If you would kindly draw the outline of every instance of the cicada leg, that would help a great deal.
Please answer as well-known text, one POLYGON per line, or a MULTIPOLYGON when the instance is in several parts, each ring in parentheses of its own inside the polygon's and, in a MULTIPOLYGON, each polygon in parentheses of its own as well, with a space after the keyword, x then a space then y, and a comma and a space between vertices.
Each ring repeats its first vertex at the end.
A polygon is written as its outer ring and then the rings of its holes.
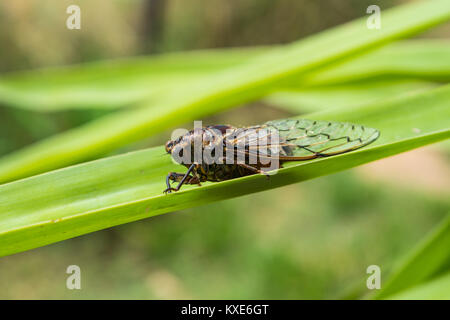
POLYGON ((240 166, 253 172, 256 173, 265 175, 267 179, 270 179, 270 175, 261 170, 258 169, 252 166, 248 165, 244 163, 239 164, 238 162, 238 166, 240 166))
POLYGON ((183 184, 196 184, 200 185, 200 180, 196 175, 192 176, 190 175, 196 164, 192 164, 186 173, 181 173, 171 172, 167 175, 166 180, 167 189, 166 189, 162 192, 167 193, 171 193, 171 191, 179 191, 179 190, 183 184), (172 188, 170 184, 171 181, 178 182, 180 182, 179 183, 176 188, 172 188))

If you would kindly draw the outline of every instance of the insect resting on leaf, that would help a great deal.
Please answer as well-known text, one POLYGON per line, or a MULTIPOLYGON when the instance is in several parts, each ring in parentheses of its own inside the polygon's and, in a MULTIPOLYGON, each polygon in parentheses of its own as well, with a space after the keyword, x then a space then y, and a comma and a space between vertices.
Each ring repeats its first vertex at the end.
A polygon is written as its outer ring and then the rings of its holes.
POLYGON ((338 122, 318 121, 303 119, 283 119, 267 122, 262 125, 242 128, 237 128, 227 125, 214 125, 192 130, 176 139, 168 141, 165 146, 166 151, 184 165, 189 169, 186 173, 170 172, 166 178, 167 189, 163 193, 177 191, 185 184, 199 184, 206 181, 212 181, 216 182, 241 177, 258 173, 262 174, 271 169, 274 161, 279 168, 283 162, 292 161, 298 161, 331 156, 355 150, 371 143, 377 139, 380 134, 378 130, 360 125, 350 123, 338 122), (202 156, 204 152, 210 156, 209 161, 203 161, 201 156, 196 157, 197 150, 202 156), (171 182, 179 182, 175 188, 171 188, 171 182), (178 159, 184 156, 184 161, 178 159))

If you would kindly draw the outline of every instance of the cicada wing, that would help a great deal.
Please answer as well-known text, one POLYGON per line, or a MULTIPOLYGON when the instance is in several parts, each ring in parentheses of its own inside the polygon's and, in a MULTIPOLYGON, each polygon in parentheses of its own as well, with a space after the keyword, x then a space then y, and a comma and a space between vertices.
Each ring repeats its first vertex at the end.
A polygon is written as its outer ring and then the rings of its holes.
POLYGON ((256 161, 257 158, 271 159, 279 156, 281 148, 278 131, 275 127, 261 125, 259 126, 241 128, 237 128, 226 135, 224 139, 226 148, 228 150, 234 150, 235 154, 244 158, 250 158, 250 161, 256 161))
POLYGON ((371 143, 379 137, 379 131, 375 129, 350 123, 339 122, 319 121, 303 119, 287 119, 283 120, 268 121, 264 126, 276 129, 279 135, 280 144, 280 151, 279 155, 280 159, 285 161, 292 160, 304 160, 319 157, 335 155, 358 149, 371 143))

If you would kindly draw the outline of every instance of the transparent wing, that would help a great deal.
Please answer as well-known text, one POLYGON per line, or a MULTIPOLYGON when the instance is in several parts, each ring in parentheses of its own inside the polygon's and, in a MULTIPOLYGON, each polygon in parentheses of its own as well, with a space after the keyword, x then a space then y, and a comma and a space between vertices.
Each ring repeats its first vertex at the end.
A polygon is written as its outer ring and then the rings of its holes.
MULTIPOLYGON (((319 121, 303 119, 285 119, 283 120, 270 121, 261 126, 269 128, 271 132, 277 132, 279 136, 279 154, 280 160, 303 160, 326 156, 330 156, 343 153, 357 149, 367 145, 376 140, 379 136, 379 131, 375 129, 350 123, 339 122, 319 121)), ((258 147, 249 150, 259 151, 258 147)))

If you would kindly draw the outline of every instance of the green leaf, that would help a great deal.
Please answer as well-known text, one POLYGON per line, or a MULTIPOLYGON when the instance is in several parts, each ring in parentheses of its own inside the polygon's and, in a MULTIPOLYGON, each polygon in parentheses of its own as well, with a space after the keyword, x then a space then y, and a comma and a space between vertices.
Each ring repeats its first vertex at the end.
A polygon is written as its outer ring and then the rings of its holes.
POLYGON ((404 41, 388 46, 382 48, 370 54, 359 57, 339 67, 318 73, 308 78, 308 84, 311 86, 317 86, 343 84, 352 84, 375 79, 379 81, 397 79, 417 79, 440 82, 448 82, 450 79, 450 59, 447 58, 450 54, 450 43, 447 39, 435 40, 422 40, 404 41))
POLYGON ((429 82, 409 81, 382 81, 380 82, 364 82, 352 85, 344 85, 325 87, 306 88, 294 90, 276 92, 263 100, 267 103, 291 112, 295 114, 322 110, 333 108, 354 107, 377 103, 387 99, 396 98, 427 90, 437 85, 429 82))
MULTIPOLYGON (((213 73, 243 64, 270 49, 268 48, 237 48, 233 49, 215 49, 113 60, 70 66, 9 73, 0 77, 0 102, 5 105, 43 112, 73 109, 83 109, 100 108, 111 109, 131 106, 141 100, 154 101, 164 95, 167 90, 199 79, 213 73)), ((442 39, 424 40, 422 39, 391 44, 366 55, 318 73, 299 83, 286 83, 287 91, 270 98, 270 102, 274 101, 279 102, 282 107, 295 107, 299 104, 294 93, 303 86, 311 87, 341 84, 340 88, 346 90, 350 85, 342 86, 342 82, 360 85, 362 81, 377 79, 391 82, 392 78, 399 79, 417 79, 439 81, 450 81, 450 42, 442 39)), ((311 99, 306 95, 307 107, 316 107, 315 99, 313 91, 311 99)), ((363 84, 369 88, 370 83, 363 84)), ((305 100, 302 95, 301 101, 305 100)))
MULTIPOLYGON (((408 256, 401 262, 393 272, 386 284, 382 285, 382 289, 373 297, 376 299, 384 299, 421 283, 431 278, 432 276, 441 271, 444 266, 448 266, 450 263, 450 215, 448 215, 437 230, 436 230, 428 237, 408 256)), ((421 288, 427 291, 427 288, 421 288)))
MULTIPOLYGON (((233 49, 214 49, 105 61, 70 66, 9 73, 0 77, 0 100, 3 104, 38 111, 57 111, 75 108, 79 109, 102 108, 108 109, 129 106, 142 100, 156 99, 164 94, 166 90, 189 82, 196 81, 209 74, 240 65, 269 50, 269 48, 235 48, 233 49)), ((398 79, 407 78, 440 81, 450 81, 450 43, 446 40, 427 40, 404 41, 392 44, 346 63, 318 73, 308 79, 306 84, 303 79, 297 86, 315 86, 348 83, 358 83, 370 79, 398 79)), ((281 102, 294 103, 294 96, 279 99, 281 102)), ((294 82, 285 84, 295 90, 294 82)))
POLYGON ((44 112, 72 109, 87 109, 98 108, 111 109, 132 105, 140 101, 164 94, 165 90, 197 80, 209 74, 242 64, 268 49, 256 48, 245 48, 193 51, 151 56, 111 60, 62 67, 58 67, 5 74, 0 76, 0 103, 26 109, 44 112))
POLYGON ((374 143, 356 151, 335 156, 308 161, 288 163, 267 181, 266 176, 256 175, 215 183, 205 183, 200 186, 186 186, 179 192, 167 195, 161 193, 165 187, 165 177, 169 171, 184 172, 186 168, 173 163, 162 147, 158 147, 95 161, 47 173, 0 186, 0 256, 30 249, 109 227, 181 209, 270 189, 329 174, 445 139, 450 137, 450 109, 447 103, 450 98, 450 85, 419 95, 384 104, 348 109, 332 110, 310 115, 309 119, 325 119, 339 121, 349 121, 379 129, 382 136, 374 143))
POLYGON ((450 272, 448 274, 428 282, 404 291, 389 297, 386 299, 395 300, 450 300, 450 272))
POLYGON ((151 106, 145 105, 141 108, 115 113, 60 135, 47 139, 0 159, 0 181, 10 181, 85 160, 110 151, 131 142, 138 140, 179 124, 230 108, 263 96, 280 81, 306 74, 348 59, 399 38, 406 37, 419 32, 450 19, 450 9, 447 0, 435 0, 411 3, 383 12, 383 28, 379 30, 367 30, 366 18, 359 19, 292 44, 271 50, 266 54, 261 55, 242 66, 234 68, 190 85, 180 86, 168 94, 166 98, 151 106))

